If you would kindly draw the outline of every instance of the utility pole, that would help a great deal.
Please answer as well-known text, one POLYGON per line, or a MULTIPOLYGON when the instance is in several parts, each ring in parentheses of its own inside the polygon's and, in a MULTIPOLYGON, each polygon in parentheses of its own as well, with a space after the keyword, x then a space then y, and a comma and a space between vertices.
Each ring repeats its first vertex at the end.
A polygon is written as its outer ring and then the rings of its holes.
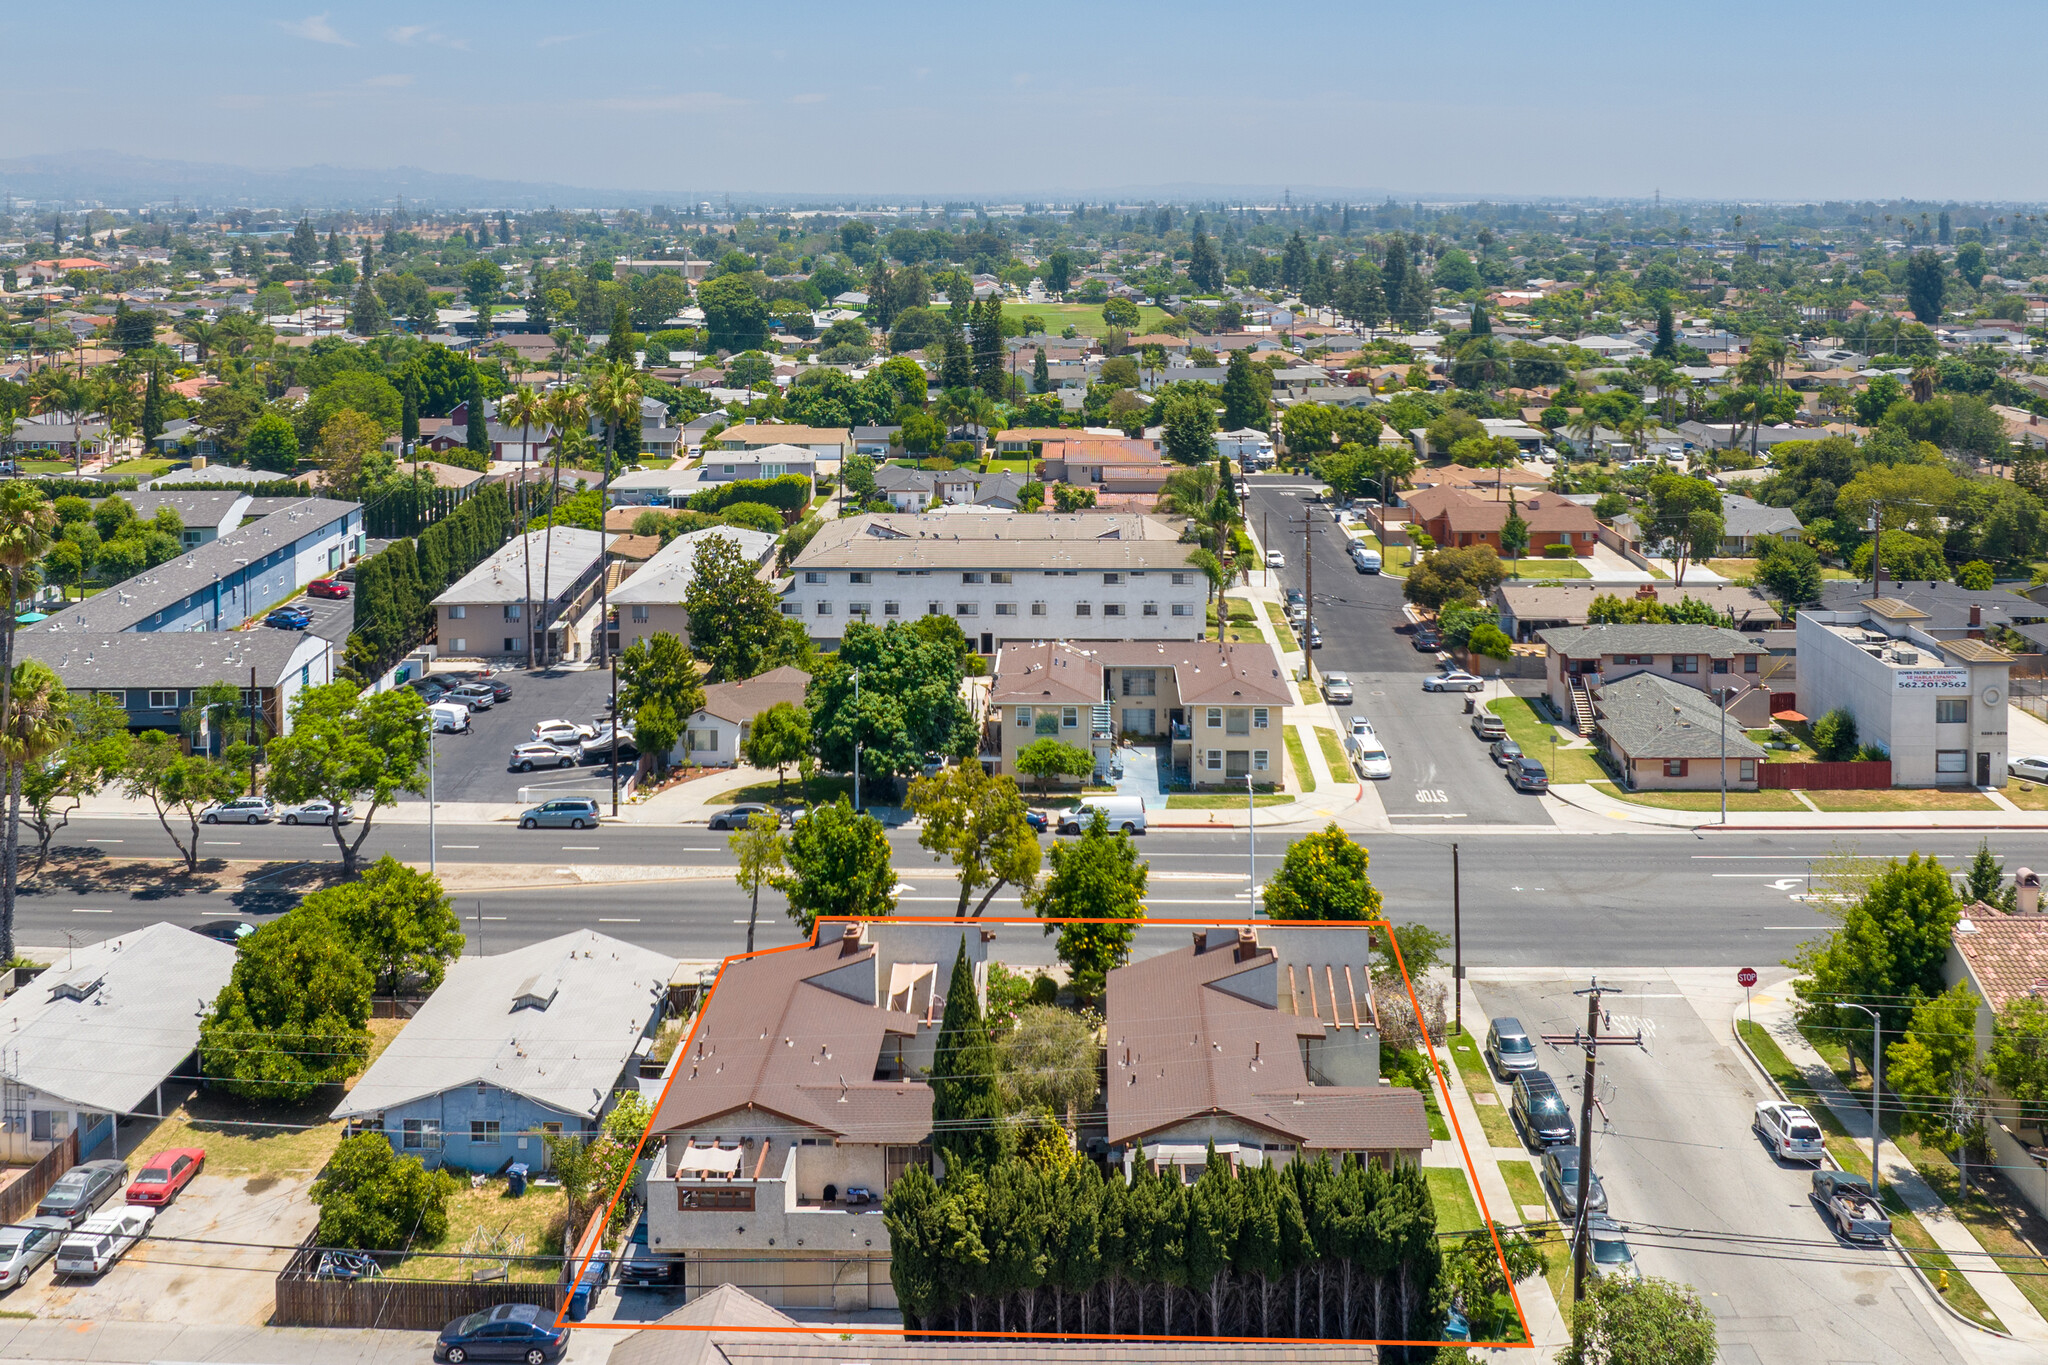
POLYGON ((1573 1251, 1573 1303, 1583 1302, 1589 1265, 1590 1239, 1587 1232, 1592 1175, 1593 1117, 1595 1107, 1599 1048, 1606 1046, 1642 1046, 1641 1031, 1631 1035, 1602 1035, 1599 1030, 1603 1015, 1600 1003, 1602 994, 1619 991, 1615 988, 1601 986, 1595 977, 1588 987, 1573 994, 1587 998, 1587 1017, 1584 1032, 1571 1034, 1544 1034, 1542 1040, 1555 1046, 1580 1046, 1586 1051, 1579 1133, 1579 1161, 1573 1251))
POLYGON ((251 684, 249 692, 249 719, 251 754, 250 791, 256 795, 257 783, 258 736, 257 711, 259 696, 257 688, 257 670, 252 666, 251 673, 251 684))
POLYGON ((1312 540, 1313 530, 1313 509, 1304 507, 1304 549, 1303 553, 1306 577, 1304 629, 1302 639, 1304 659, 1304 681, 1313 681, 1314 600, 1312 540))
POLYGON ((1453 868, 1454 954, 1454 1033, 1462 1033, 1462 985, 1463 977, 1459 851, 1459 846, 1455 841, 1451 848, 1453 868))
POLYGON ((855 813, 859 814, 861 810, 860 769, 861 746, 860 737, 859 702, 860 672, 856 668, 851 674, 854 687, 854 711, 855 739, 853 781, 853 801, 855 813))

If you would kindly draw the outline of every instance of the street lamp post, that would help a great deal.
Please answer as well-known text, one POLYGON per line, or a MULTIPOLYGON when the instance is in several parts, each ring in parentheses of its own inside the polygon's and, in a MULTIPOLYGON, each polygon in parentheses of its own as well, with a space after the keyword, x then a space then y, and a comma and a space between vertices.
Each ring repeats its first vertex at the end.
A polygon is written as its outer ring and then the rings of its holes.
POLYGON ((1257 909, 1256 838, 1256 807, 1252 775, 1246 773, 1249 844, 1250 850, 1248 860, 1248 918, 1255 916, 1257 909))
POLYGON ((430 715, 426 726, 428 742, 427 747, 427 758, 429 813, 429 849, 430 875, 437 875, 437 849, 434 780, 434 726, 430 715))
POLYGON ((1849 1002, 1837 1002, 1839 1007, 1858 1010, 1871 1016, 1873 1023, 1871 1112, 1871 1184, 1873 1192, 1881 1195, 1878 1159, 1882 1131, 1881 1124, 1882 1057, 1881 1038, 1881 1016, 1874 1008, 1849 1002))

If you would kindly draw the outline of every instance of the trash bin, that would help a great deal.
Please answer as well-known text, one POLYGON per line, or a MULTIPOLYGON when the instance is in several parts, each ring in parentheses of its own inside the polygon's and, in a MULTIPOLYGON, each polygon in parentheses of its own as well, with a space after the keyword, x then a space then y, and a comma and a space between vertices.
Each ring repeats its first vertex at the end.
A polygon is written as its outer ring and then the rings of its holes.
POLYGON ((586 1318, 598 1291, 606 1281, 608 1270, 608 1253, 600 1251, 591 1257, 580 1274, 570 1299, 569 1314, 572 1320, 581 1321, 586 1318))
POLYGON ((524 1163, 514 1163, 508 1167, 508 1195, 515 1197, 523 1195, 526 1189, 529 1172, 528 1166, 524 1163))
POLYGON ((1468 693, 1465 698, 1464 705, 1464 712, 1467 714, 1472 714, 1476 712, 1476 699, 1472 694, 1468 693))

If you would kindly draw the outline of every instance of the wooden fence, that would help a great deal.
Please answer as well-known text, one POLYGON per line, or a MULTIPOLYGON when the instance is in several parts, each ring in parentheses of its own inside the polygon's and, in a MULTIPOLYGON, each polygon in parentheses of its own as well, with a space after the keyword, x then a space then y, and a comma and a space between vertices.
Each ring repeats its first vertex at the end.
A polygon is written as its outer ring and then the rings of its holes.
POLYGON ((270 1325, 287 1326, 437 1330, 465 1315, 505 1304, 532 1304, 552 1315, 566 1300, 558 1281, 535 1283, 501 1280, 477 1282, 400 1279, 380 1276, 353 1280, 315 1277, 322 1251, 309 1242, 299 1248, 275 1281, 275 1312, 270 1325))
POLYGON ((1889 788, 1892 784, 1892 766, 1889 761, 1861 762, 1766 763, 1758 764, 1759 785, 1764 790, 1781 789, 1836 790, 1889 788))
POLYGON ((74 1130, 16 1179, 0 1191, 0 1224, 12 1224, 31 1216, 43 1197, 62 1175, 78 1162, 78 1133, 74 1130))

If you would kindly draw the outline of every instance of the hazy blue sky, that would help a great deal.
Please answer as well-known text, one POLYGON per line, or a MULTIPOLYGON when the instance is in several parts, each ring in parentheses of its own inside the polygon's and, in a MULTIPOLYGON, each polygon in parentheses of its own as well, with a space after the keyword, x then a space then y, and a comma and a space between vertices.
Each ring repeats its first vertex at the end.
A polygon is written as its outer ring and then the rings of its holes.
POLYGON ((1069 4, 567 3, 148 4, 115 2, 11 7, 0 15, 0 48, 10 53, 9 154, 105 147, 146 156, 260 166, 412 164, 439 171, 646 190, 942 194, 1051 193, 1173 183, 1372 187, 1404 192, 1798 198, 1908 195, 2048 199, 2048 133, 2023 75, 2041 26, 2039 8, 2005 3, 1918 4, 1727 0, 1710 5, 1490 3, 1069 4))

